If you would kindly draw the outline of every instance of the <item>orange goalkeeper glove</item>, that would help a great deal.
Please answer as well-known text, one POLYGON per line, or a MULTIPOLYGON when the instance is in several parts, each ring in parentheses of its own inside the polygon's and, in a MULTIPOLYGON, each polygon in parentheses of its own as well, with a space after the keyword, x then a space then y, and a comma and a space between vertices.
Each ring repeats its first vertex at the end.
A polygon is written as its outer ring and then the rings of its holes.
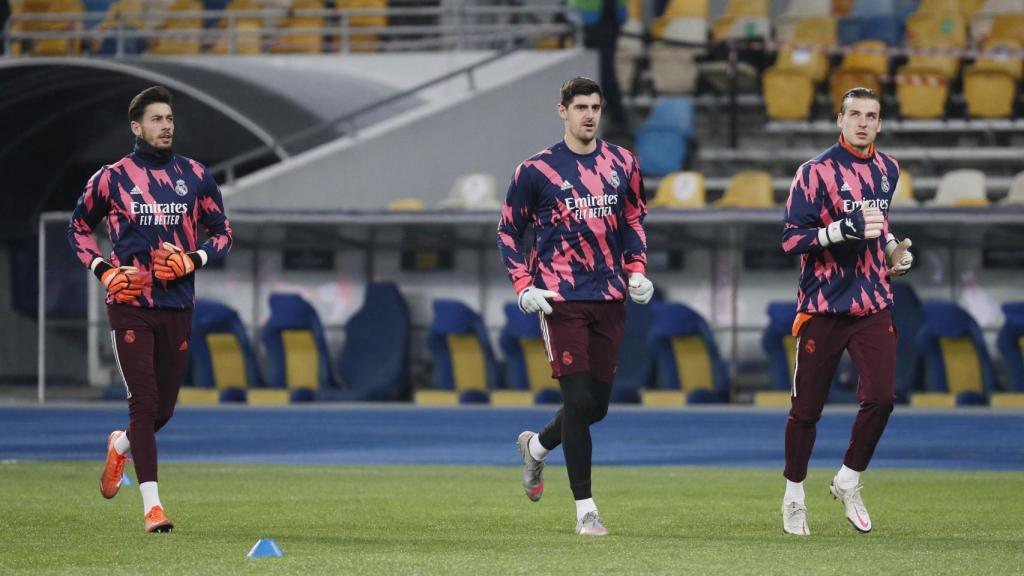
POLYGON ((178 279, 190 274, 203 264, 201 256, 196 252, 186 253, 176 246, 168 242, 164 242, 161 247, 153 252, 153 274, 158 280, 169 281, 178 279))
POLYGON ((108 268, 99 276, 109 295, 118 303, 134 303, 137 297, 141 295, 144 283, 143 277, 138 274, 138 269, 132 266, 112 267, 108 263, 108 268))

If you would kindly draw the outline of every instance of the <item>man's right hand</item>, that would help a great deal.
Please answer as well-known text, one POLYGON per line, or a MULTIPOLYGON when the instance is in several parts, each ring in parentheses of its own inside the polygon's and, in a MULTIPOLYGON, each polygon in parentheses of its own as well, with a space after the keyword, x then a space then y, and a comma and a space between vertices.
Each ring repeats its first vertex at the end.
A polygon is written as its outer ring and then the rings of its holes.
POLYGON ((860 240, 880 238, 884 224, 884 215, 878 207, 868 206, 849 213, 846 217, 830 224, 823 230, 827 239, 827 245, 850 240, 860 240))
POLYGON ((524 313, 531 314, 542 312, 546 315, 551 314, 553 310, 548 300, 553 299, 559 295, 555 292, 537 288, 532 286, 525 289, 519 294, 518 302, 519 307, 524 313))
POLYGON ((133 266, 123 266, 115 268, 111 268, 103 273, 100 279, 110 296, 119 303, 134 303, 137 297, 142 294, 144 280, 142 275, 138 274, 138 269, 133 266))

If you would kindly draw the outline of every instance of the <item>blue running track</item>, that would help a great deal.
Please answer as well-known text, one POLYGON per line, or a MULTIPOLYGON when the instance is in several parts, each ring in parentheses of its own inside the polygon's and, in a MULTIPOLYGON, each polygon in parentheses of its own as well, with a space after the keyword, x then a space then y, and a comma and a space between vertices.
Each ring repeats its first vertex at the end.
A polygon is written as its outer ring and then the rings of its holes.
MULTIPOLYGON (((179 408, 173 420, 158 435, 161 462, 352 464, 420 464, 517 465, 519 459, 513 443, 521 429, 540 430, 553 412, 552 408, 518 409, 467 408, 451 409, 424 409, 377 405, 352 407, 226 408, 179 408)), ((607 418, 593 428, 595 465, 681 465, 779 468, 783 465, 784 411, 725 408, 660 411, 613 407, 607 418)), ((872 467, 933 468, 956 470, 1024 470, 1024 414, 973 410, 924 412, 897 407, 873 460, 872 467)), ((113 404, 52 407, 0 407, 0 460, 97 460, 103 457, 108 432, 127 425, 127 407, 113 404)), ((829 407, 819 424, 812 466, 834 467, 842 461, 855 411, 829 407)), ((561 462, 561 450, 556 450, 551 460, 561 462)))

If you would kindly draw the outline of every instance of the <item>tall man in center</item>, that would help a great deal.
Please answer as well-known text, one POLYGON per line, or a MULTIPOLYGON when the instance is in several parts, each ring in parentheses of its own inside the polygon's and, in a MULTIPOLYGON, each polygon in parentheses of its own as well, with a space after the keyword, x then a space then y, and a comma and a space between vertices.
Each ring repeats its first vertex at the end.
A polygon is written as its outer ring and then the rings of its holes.
POLYGON ((576 502, 576 534, 587 536, 606 536, 591 491, 592 444, 589 427, 606 416, 624 327, 626 293, 637 303, 648 304, 653 294, 653 285, 646 277, 646 240, 643 223, 647 210, 642 179, 637 160, 628 150, 597 138, 603 103, 601 88, 594 80, 578 77, 563 83, 557 110, 565 126, 564 139, 521 163, 512 177, 497 232, 499 250, 518 297, 519 308, 525 313, 538 315, 553 378, 559 381, 564 405, 540 434, 524 430, 517 439, 524 465, 523 484, 528 499, 538 501, 543 493, 543 463, 549 452, 562 443, 571 488, 576 502), (527 226, 534 226, 535 238, 533 251, 527 257, 520 246, 527 226))

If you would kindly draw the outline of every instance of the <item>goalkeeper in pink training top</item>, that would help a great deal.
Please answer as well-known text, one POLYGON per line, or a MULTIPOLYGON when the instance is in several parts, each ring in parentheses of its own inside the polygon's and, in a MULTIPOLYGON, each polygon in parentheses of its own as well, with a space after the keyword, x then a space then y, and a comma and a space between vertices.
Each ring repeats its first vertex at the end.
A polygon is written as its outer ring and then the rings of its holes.
POLYGON ((130 129, 136 137, 135 151, 114 164, 103 167, 90 178, 68 225, 68 239, 77 256, 105 286, 113 352, 127 391, 130 418, 127 430, 114 430, 108 438, 106 464, 99 483, 103 497, 112 498, 118 491, 126 459, 130 450, 142 494, 146 532, 166 532, 175 526, 165 513, 158 494, 156 434, 172 417, 188 355, 194 297, 194 272, 212 260, 223 258, 232 246, 232 235, 218 186, 203 164, 173 153, 174 119, 169 91, 156 85, 134 96, 129 106, 130 129), (93 234, 94 228, 106 217, 113 250, 109 257, 102 255, 93 234), (198 231, 201 226, 210 238, 199 246, 198 231))

